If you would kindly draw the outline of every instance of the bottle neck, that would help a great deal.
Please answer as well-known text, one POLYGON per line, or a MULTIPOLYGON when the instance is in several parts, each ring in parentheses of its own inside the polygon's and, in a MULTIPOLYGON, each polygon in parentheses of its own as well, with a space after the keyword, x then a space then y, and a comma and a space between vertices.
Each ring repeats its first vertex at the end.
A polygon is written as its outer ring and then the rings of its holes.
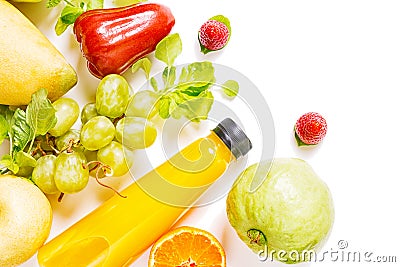
POLYGON ((218 156, 222 159, 228 163, 236 159, 236 158, 229 147, 223 140, 215 131, 211 131, 209 135, 206 138, 213 141, 215 144, 218 151, 218 156))
POLYGON ((212 130, 230 150, 236 159, 240 157, 244 156, 251 150, 252 144, 250 140, 241 128, 230 118, 227 118, 222 121, 212 130))

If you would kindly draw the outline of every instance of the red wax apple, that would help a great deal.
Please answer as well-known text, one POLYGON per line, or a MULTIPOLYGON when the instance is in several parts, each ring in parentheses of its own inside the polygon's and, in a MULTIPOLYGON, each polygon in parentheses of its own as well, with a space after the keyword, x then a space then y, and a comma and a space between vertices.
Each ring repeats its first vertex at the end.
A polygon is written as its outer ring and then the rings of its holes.
POLYGON ((80 43, 82 53, 88 62, 88 69, 96 77, 101 78, 109 74, 121 74, 135 62, 144 56, 155 50, 156 45, 166 36, 169 34, 175 23, 175 19, 168 7, 159 4, 151 3, 139 4, 116 8, 100 9, 95 9, 87 11, 78 17, 74 24, 74 33, 78 42, 80 43))

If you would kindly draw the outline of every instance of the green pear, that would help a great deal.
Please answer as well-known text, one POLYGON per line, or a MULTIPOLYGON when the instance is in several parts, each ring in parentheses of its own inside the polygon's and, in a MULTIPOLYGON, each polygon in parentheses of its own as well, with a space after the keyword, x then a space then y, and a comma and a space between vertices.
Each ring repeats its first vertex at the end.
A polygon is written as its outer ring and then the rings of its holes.
POLYGON ((71 89, 77 82, 77 76, 75 71, 72 66, 68 63, 64 57, 44 35, 40 32, 36 26, 15 7, 11 4, 4 0, 0 0, 0 34, 1 38, 0 43, 0 104, 17 106, 20 105, 26 105, 30 102, 32 94, 41 88, 45 88, 48 92, 48 98, 53 101, 59 98, 71 89))

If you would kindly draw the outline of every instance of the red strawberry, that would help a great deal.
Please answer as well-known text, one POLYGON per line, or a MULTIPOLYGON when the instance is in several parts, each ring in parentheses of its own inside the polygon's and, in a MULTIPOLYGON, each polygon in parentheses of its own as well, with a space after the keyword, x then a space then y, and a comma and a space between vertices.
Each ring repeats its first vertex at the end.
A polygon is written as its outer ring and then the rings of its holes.
POLYGON ((319 113, 313 112, 308 112, 300 117, 297 121, 295 125, 295 135, 297 142, 299 146, 306 145, 315 145, 321 142, 325 136, 327 132, 327 125, 326 121, 319 113))
POLYGON ((210 19, 201 26, 198 35, 199 43, 200 41, 201 51, 205 54, 211 51, 221 50, 227 43, 229 38, 230 32, 228 26, 221 22, 216 20, 210 19))

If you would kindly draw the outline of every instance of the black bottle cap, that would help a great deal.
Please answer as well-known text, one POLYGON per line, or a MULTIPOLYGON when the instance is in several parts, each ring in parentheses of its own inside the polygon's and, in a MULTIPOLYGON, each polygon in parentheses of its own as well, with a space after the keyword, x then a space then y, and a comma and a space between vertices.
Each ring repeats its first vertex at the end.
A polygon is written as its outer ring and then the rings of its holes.
POLYGON ((252 144, 250 140, 241 128, 230 118, 226 118, 217 125, 213 130, 218 136, 226 145, 229 148, 236 159, 241 158, 239 157, 244 156, 252 149, 252 144))

